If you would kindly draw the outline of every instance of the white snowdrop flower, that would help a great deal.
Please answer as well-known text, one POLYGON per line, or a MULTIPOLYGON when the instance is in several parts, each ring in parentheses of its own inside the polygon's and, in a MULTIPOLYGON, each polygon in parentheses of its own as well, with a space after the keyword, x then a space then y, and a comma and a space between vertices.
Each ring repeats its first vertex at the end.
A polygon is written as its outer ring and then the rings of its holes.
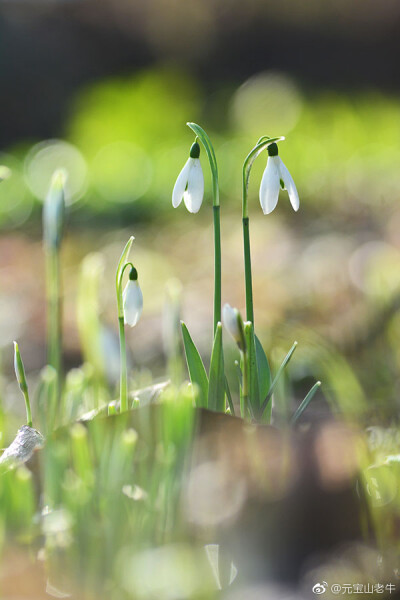
POLYGON ((243 322, 242 318, 239 312, 236 308, 232 308, 227 302, 223 307, 222 316, 223 324, 234 340, 241 351, 245 351, 246 345, 244 333, 244 329, 243 322))
POLYGON ((129 274, 129 280, 123 292, 123 302, 124 322, 132 327, 136 325, 141 315, 143 307, 143 296, 137 279, 138 277, 136 269, 132 267, 129 274))
POLYGON ((204 193, 204 176, 199 158, 200 154, 200 145, 196 142, 191 146, 189 158, 178 176, 172 194, 172 203, 174 208, 178 207, 183 199, 187 209, 192 213, 197 213, 201 206, 204 193))
POLYGON ((296 212, 299 208, 299 196, 293 179, 288 170, 278 155, 278 145, 274 143, 268 146, 268 161, 262 177, 259 194, 261 206, 264 214, 269 214, 274 210, 277 204, 279 195, 280 188, 287 190, 292 207, 296 212))

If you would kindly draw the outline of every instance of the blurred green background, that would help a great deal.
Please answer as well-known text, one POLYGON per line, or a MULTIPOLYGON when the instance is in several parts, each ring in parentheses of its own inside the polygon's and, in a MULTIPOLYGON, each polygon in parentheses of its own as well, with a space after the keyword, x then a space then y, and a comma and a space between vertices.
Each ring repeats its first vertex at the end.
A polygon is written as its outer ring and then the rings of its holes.
POLYGON ((275 366, 296 338, 300 345, 290 369, 293 385, 280 392, 291 397, 302 394, 314 378, 322 378, 325 397, 350 410, 366 403, 390 415, 398 402, 400 355, 400 174, 400 79, 394 58, 400 50, 400 5, 394 0, 279 1, 149 0, 60 0, 24 1, 1 2, 0 23, 0 70, 1 92, 0 163, 10 167, 14 175, 0 186, 0 340, 3 367, 2 396, 7 408, 21 404, 12 374, 12 339, 19 339, 27 370, 32 380, 45 362, 44 264, 41 246, 41 205, 54 170, 61 165, 68 170, 68 228, 63 252, 65 365, 67 369, 81 364, 76 309, 80 264, 86 253, 100 251, 104 268, 100 285, 100 308, 107 337, 107 360, 115 380, 118 347, 113 272, 128 235, 135 235, 132 258, 138 270, 145 304, 142 320, 127 336, 139 381, 164 375, 165 360, 161 334, 166 282, 175 277, 182 282, 182 314, 207 361, 212 325, 212 222, 209 168, 203 155, 206 184, 205 202, 198 216, 171 207, 171 193, 177 175, 186 160, 193 136, 185 126, 187 120, 199 122, 213 139, 220 169, 223 267, 223 301, 244 309, 244 293, 240 213, 241 165, 247 153, 261 135, 286 135, 279 153, 296 181, 302 206, 296 215, 283 192, 275 213, 264 218, 258 202, 258 188, 266 157, 257 160, 250 181, 250 210, 256 326, 275 366))

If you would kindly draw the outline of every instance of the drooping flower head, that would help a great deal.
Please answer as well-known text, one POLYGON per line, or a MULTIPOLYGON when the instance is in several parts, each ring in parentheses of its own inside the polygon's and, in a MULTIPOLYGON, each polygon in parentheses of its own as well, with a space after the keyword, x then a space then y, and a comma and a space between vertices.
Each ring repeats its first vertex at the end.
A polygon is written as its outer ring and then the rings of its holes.
POLYGON ((244 327, 242 318, 239 312, 236 308, 232 308, 227 302, 223 308, 222 314, 223 324, 234 340, 238 347, 241 351, 245 351, 246 347, 246 344, 244 332, 244 327))
POLYGON ((175 184, 172 195, 172 203, 174 208, 178 207, 183 199, 188 211, 192 213, 197 213, 201 206, 204 194, 204 178, 200 161, 200 145, 195 141, 190 150, 189 157, 178 177, 175 184))
POLYGON ((129 273, 129 279, 123 293, 123 302, 124 322, 132 327, 136 325, 141 315, 143 308, 143 296, 138 281, 138 276, 137 271, 133 266, 129 273))
POLYGON ((262 177, 259 194, 260 202, 264 214, 269 214, 274 210, 277 204, 280 189, 287 190, 292 207, 296 212, 299 208, 299 196, 293 179, 288 170, 282 161, 278 154, 278 147, 276 143, 273 143, 268 146, 268 161, 262 177))

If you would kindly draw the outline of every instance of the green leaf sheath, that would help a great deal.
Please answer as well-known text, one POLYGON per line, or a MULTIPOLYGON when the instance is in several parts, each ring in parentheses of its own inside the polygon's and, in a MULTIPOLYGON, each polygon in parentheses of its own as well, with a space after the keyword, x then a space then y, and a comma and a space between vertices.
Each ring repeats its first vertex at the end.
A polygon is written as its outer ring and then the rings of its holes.
POLYGON ((196 406, 201 407, 208 408, 208 379, 204 365, 200 355, 193 341, 185 324, 181 322, 182 331, 185 353, 190 378, 192 385, 197 386, 198 394, 196 398, 196 406))
POLYGON ((215 411, 221 412, 225 412, 225 385, 224 362, 222 339, 222 324, 218 322, 216 330, 211 357, 209 377, 208 396, 208 408, 215 411))

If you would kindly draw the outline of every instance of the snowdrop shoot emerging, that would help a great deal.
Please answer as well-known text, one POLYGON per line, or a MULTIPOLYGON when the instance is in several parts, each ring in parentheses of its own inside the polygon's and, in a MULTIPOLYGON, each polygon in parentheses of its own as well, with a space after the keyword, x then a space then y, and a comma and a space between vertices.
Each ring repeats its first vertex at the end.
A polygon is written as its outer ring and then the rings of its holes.
POLYGON ((199 157, 200 155, 200 146, 196 140, 192 145, 190 150, 189 157, 183 168, 178 176, 173 190, 172 199, 173 208, 178 208, 183 198, 187 210, 192 213, 197 213, 201 206, 204 194, 204 177, 199 157))
POLYGON ((129 279, 123 293, 123 302, 124 322, 131 327, 134 327, 137 323, 141 315, 143 307, 143 297, 142 292, 138 283, 138 276, 137 271, 132 265, 129 275, 129 279))
POLYGON ((280 189, 287 190, 292 207, 296 212, 299 208, 299 196, 293 179, 288 170, 282 161, 278 154, 278 147, 276 143, 272 143, 268 148, 268 161, 262 177, 259 194, 260 202, 264 214, 270 214, 275 208, 278 202, 279 193, 280 189))

